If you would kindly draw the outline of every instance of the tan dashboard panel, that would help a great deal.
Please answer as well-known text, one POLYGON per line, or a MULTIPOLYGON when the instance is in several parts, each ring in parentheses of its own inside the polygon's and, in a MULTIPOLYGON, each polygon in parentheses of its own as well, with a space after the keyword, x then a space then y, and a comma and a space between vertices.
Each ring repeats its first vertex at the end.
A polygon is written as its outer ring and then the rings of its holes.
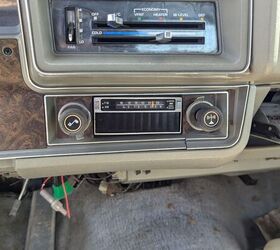
POLYGON ((0 42, 0 109, 0 150, 13 150, 46 148, 46 143, 43 100, 43 96, 29 89, 25 84, 22 77, 17 41, 12 39, 2 39, 0 42))

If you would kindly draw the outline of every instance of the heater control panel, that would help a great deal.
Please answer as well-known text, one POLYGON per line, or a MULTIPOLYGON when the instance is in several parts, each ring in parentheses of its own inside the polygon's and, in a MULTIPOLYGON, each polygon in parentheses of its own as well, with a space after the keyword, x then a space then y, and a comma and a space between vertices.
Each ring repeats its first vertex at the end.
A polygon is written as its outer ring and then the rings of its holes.
POLYGON ((180 1, 114 1, 100 0, 96 1, 82 0, 65 1, 59 0, 52 1, 51 9, 56 53, 141 53, 145 54, 149 53, 160 54, 217 54, 219 50, 216 6, 214 2, 180 1))

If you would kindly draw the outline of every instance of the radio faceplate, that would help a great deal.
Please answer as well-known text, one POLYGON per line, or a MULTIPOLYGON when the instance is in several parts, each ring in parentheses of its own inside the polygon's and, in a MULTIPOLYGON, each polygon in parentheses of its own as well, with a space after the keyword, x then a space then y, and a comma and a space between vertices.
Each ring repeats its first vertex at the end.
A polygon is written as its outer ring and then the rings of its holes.
POLYGON ((182 112, 182 97, 155 97, 151 98, 143 97, 107 97, 103 98, 98 97, 93 100, 94 106, 93 110, 94 116, 94 135, 133 135, 156 134, 181 134, 182 112))
POLYGON ((170 1, 111 1, 103 0, 93 1, 83 0, 79 1, 75 0, 69 1, 53 0, 51 6, 52 18, 56 52, 67 53, 126 53, 187 54, 215 54, 219 52, 218 43, 218 36, 216 7, 214 2, 170 1))

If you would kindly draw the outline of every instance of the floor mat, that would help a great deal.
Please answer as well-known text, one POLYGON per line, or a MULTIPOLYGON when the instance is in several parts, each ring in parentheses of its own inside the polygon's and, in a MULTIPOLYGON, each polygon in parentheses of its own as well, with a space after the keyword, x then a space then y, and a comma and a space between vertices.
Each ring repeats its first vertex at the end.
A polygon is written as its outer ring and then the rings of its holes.
MULTIPOLYGON (((265 242, 254 221, 258 217, 263 215, 275 208, 279 207, 280 201, 280 171, 267 173, 253 175, 258 181, 257 186, 247 186, 237 177, 216 176, 186 179, 167 187, 158 188, 122 194, 112 197, 106 197, 99 192, 96 186, 86 183, 73 193, 70 198, 72 213, 72 217, 70 221, 58 215, 56 231, 56 249, 102 250, 107 249, 205 249, 262 249, 265 242)), ((14 200, 15 196, 10 194, 0 194, 0 249, 23 249, 25 240, 30 204, 30 199, 25 199, 16 218, 7 216, 14 200)))
POLYGON ((280 181, 280 172, 263 173, 253 176, 259 180, 257 186, 247 186, 237 177, 215 176, 210 177, 186 179, 168 187, 140 191, 118 195, 112 198, 103 196, 95 187, 89 184, 82 185, 71 197, 71 205, 73 213, 71 221, 60 218, 57 228, 57 243, 58 249, 158 249, 261 249, 265 243, 258 229, 254 223, 254 219, 279 205, 280 199, 280 192, 278 188, 280 181))

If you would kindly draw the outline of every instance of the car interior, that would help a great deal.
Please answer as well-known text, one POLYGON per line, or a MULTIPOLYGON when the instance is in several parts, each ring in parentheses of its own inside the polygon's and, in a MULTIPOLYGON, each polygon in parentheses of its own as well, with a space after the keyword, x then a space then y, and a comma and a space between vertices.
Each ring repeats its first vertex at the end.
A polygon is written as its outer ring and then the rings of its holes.
POLYGON ((0 0, 0 249, 107 249, 214 249, 273 249, 280 249, 280 12, 280 0, 16 0, 0 0))

